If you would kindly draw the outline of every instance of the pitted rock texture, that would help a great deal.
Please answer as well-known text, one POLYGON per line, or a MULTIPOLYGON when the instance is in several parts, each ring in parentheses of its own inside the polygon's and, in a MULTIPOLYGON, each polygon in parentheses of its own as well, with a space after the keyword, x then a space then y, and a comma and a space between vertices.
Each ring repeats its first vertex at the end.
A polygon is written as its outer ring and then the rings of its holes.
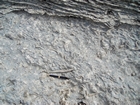
POLYGON ((116 0, 116 2, 107 0, 105 1, 98 0, 94 1, 90 0, 51 0, 47 1, 43 0, 37 1, 39 0, 2 0, 0 3, 0 72, 0 101, 1 105, 76 105, 82 101, 88 105, 140 105, 140 19, 140 8, 139 6, 140 2, 135 0, 125 1, 116 0), (48 77, 48 72, 54 72, 57 70, 66 70, 68 69, 73 69, 73 72, 61 73, 49 73, 54 75, 63 76, 70 78, 69 80, 63 80, 58 78, 48 77), (42 71, 46 71, 47 73, 43 73, 42 71))

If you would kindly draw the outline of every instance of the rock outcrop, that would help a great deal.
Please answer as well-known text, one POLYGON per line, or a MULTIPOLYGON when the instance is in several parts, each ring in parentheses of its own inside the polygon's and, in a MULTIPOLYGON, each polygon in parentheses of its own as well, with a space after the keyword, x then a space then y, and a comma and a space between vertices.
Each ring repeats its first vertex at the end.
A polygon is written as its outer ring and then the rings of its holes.
POLYGON ((0 3, 0 75, 0 101, 1 105, 76 105, 81 104, 92 105, 140 105, 140 4, 139 0, 1 0, 0 3))

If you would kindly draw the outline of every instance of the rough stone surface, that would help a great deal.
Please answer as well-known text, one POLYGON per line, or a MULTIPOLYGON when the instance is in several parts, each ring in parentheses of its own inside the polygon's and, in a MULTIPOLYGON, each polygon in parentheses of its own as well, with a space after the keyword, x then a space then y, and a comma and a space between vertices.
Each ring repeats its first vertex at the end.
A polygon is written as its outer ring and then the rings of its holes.
POLYGON ((81 100, 88 105, 140 105, 140 2, 136 0, 128 0, 130 1, 122 0, 104 0, 106 1, 98 0, 95 1, 91 0, 44 0, 17 0, 13 1, 9 0, 2 0, 0 3, 0 76, 0 104, 3 105, 77 105, 81 100), (50 73, 53 75, 65 76, 70 78, 69 80, 65 80, 49 77, 47 73, 42 73, 42 71, 50 72, 63 69, 62 70, 72 69, 75 71, 64 73, 50 73))

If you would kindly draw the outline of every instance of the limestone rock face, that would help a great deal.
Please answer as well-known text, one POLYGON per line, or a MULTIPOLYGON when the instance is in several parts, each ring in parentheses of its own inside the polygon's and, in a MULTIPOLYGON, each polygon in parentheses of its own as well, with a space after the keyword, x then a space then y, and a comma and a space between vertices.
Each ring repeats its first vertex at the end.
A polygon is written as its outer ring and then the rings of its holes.
POLYGON ((0 3, 0 105, 77 105, 81 104, 86 105, 140 105, 140 4, 139 0, 1 0, 0 3))

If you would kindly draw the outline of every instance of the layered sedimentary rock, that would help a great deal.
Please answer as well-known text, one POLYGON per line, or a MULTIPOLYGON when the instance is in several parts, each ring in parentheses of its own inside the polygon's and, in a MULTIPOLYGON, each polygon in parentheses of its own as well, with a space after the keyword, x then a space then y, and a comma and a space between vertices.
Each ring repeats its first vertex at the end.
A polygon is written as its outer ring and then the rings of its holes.
POLYGON ((140 2, 137 0, 82 0, 11 0, 2 0, 0 3, 0 72, 0 101, 1 105, 13 104, 18 105, 73 105, 77 105, 83 102, 87 105, 140 105, 140 28, 140 2))

